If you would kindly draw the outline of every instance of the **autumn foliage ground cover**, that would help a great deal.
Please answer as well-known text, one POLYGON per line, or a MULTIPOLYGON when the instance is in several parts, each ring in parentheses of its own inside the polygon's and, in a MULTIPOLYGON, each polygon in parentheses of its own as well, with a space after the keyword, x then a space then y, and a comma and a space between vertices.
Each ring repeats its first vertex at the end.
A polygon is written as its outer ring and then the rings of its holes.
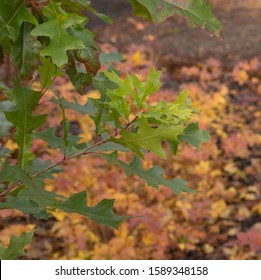
MULTIPOLYGON (((7 246, 11 234, 17 235, 36 227, 33 243, 27 249, 27 259, 261 259, 261 174, 260 145, 261 61, 254 57, 248 60, 242 60, 229 68, 225 67, 222 61, 210 57, 185 67, 181 63, 175 67, 163 69, 162 89, 150 99, 151 103, 161 100, 173 101, 181 90, 188 89, 195 107, 199 110, 198 120, 202 129, 208 129, 211 133, 211 141, 197 150, 187 145, 182 145, 177 156, 169 155, 167 160, 160 160, 148 153, 144 167, 148 169, 155 163, 164 167, 166 177, 183 177, 191 188, 198 191, 194 195, 186 193, 177 196, 163 186, 159 191, 146 187, 144 181, 136 177, 127 178, 123 171, 117 167, 109 165, 102 159, 91 155, 70 161, 64 166, 65 172, 57 175, 55 180, 46 182, 47 188, 68 196, 81 191, 88 192, 88 204, 93 205, 105 198, 116 198, 116 213, 137 216, 122 224, 118 231, 100 226, 77 214, 67 214, 57 211, 49 221, 38 221, 28 216, 24 217, 16 210, 0 210, 0 240, 7 246)), ((138 73, 139 78, 144 79, 151 68, 160 64, 161 54, 151 51, 150 47, 155 41, 161 39, 149 34, 142 44, 129 46, 124 52, 124 61, 114 66, 123 73, 138 73)), ((94 127, 91 118, 66 109, 66 115, 71 124, 71 132, 79 135, 86 141, 93 138, 94 127)), ((48 91, 41 101, 41 114, 49 113, 47 125, 60 127, 61 117, 58 107, 49 101, 53 94, 48 91)), ((88 97, 98 97, 98 92, 91 89, 82 97, 75 94, 73 86, 64 79, 57 79, 56 86, 67 101, 72 101, 75 96, 83 105, 88 97)), ((63 155, 51 150, 44 141, 34 140, 33 149, 42 159, 56 161, 62 159, 63 155)), ((144 29, 144 23, 131 19, 132 31, 136 34, 144 29)), ((17 147, 10 139, 6 146, 13 151, 13 158, 17 157, 17 147)), ((109 44, 102 44, 102 48, 104 52, 118 51, 109 44)), ((131 161, 132 155, 125 155, 125 161, 131 161)), ((116 40, 109 32, 110 41, 116 40)), ((128 33, 132 40, 132 32, 128 33)))
MULTIPOLYGON (((181 146, 177 157, 169 156, 166 162, 148 154, 144 168, 150 168, 153 162, 165 167, 167 177, 180 176, 188 181, 188 186, 198 191, 195 195, 186 193, 176 196, 169 190, 162 187, 159 192, 151 188, 146 187, 144 181, 134 177, 129 178, 117 167, 108 165, 103 159, 92 156, 84 157, 70 161, 64 166, 65 172, 57 175, 56 180, 47 182, 47 188, 68 196, 80 191, 87 191, 89 202, 92 205, 105 198, 116 198, 116 213, 138 216, 122 224, 118 231, 100 226, 77 214, 67 214, 57 211, 51 220, 40 222, 29 217, 23 218, 16 210, 1 210, 1 239, 4 244, 8 243, 10 233, 17 234, 37 226, 33 244, 27 250, 27 259, 261 259, 261 231, 260 144, 260 109, 261 83, 260 78, 261 62, 256 58, 240 62, 229 70, 222 68, 222 62, 210 58, 203 63, 165 70, 162 79, 163 87, 149 102, 153 103, 163 99, 170 101, 174 100, 182 89, 188 89, 195 106, 199 111, 199 121, 201 128, 210 130, 212 137, 210 143, 202 145, 201 151, 185 145, 181 146)), ((151 67, 155 67, 154 62, 146 47, 132 45, 124 55, 124 61, 114 66, 124 73, 139 73, 139 78, 143 79, 151 67)), ((92 138, 94 126, 91 119, 68 109, 65 114, 71 123, 71 133, 80 134, 86 141, 92 138)), ((48 92, 42 101, 42 113, 49 112, 48 126, 60 125, 61 119, 57 117, 57 106, 48 101, 53 93, 48 92)), ((35 140, 33 148, 43 159, 60 160, 62 155, 49 149, 43 140, 35 140)), ((69 101, 73 100, 74 87, 62 78, 56 82, 62 95, 69 101)), ((84 103, 88 97, 98 97, 98 92, 91 90, 86 95, 77 97, 79 101, 84 103)), ((16 153, 17 147, 9 140, 7 147, 16 153)), ((105 52, 115 51, 110 45, 102 45, 105 52)), ((131 161, 131 156, 124 160, 131 161)), ((155 40, 151 37, 147 40, 155 40)))

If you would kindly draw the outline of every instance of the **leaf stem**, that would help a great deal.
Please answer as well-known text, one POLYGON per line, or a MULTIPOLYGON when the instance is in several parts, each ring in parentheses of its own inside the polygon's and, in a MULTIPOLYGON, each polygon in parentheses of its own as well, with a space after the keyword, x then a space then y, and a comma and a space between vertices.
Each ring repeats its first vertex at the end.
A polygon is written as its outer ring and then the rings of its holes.
MULTIPOLYGON (((57 166, 61 165, 70 160, 74 158, 89 154, 94 152, 90 152, 90 150, 97 146, 101 145, 109 141, 108 139, 104 140, 103 140, 94 144, 89 147, 88 147, 82 151, 67 157, 64 159, 54 164, 49 166, 42 170, 32 175, 31 177, 34 178, 52 169, 57 166)), ((24 182, 20 181, 8 187, 3 191, 0 193, 0 197, 2 197, 6 195, 6 194, 24 184, 22 183, 24 182)))
MULTIPOLYGON (((34 178, 56 167, 57 166, 61 165, 70 160, 74 158, 89 154, 94 152, 90 152, 90 150, 97 146, 101 145, 109 141, 109 139, 107 139, 99 142, 97 142, 92 145, 88 147, 82 151, 67 157, 64 157, 64 159, 54 164, 49 166, 42 170, 32 175, 32 178, 34 178)), ((11 191, 24 184, 22 183, 24 182, 20 181, 8 187, 3 191, 0 193, 0 197, 2 197, 4 196, 11 191)), ((126 125, 124 129, 126 130, 127 129, 138 119, 138 116, 135 117, 135 118, 126 125)), ((146 113, 149 109, 145 110, 141 113, 146 113)), ((120 133, 116 130, 117 133, 116 136, 120 133)))

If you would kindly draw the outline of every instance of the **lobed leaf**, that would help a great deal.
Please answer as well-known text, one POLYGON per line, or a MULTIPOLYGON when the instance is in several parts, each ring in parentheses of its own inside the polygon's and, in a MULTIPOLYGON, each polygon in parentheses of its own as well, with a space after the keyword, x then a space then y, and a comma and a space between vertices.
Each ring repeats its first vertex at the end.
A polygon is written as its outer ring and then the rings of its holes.
POLYGON ((76 61, 74 55, 70 54, 72 55, 69 55, 69 66, 66 72, 68 75, 72 83, 79 94, 84 94, 84 90, 92 83, 92 75, 83 71, 78 67, 77 68, 76 61))
POLYGON ((29 80, 33 77, 35 71, 38 67, 38 62, 40 54, 41 44, 36 38, 30 35, 32 28, 32 24, 25 22, 22 26, 18 40, 12 45, 11 54, 13 62, 15 63, 19 71, 19 74, 22 79, 29 80))
POLYGON ((49 58, 41 57, 40 60, 41 64, 38 68, 39 71, 42 88, 46 88, 50 86, 52 83, 53 78, 57 73, 57 67, 54 63, 53 64, 49 58))
POLYGON ((85 47, 74 51, 69 53, 69 69, 66 71, 79 94, 82 94, 84 89, 91 84, 93 78, 97 73, 101 66, 99 59, 100 50, 98 46, 94 40, 94 33, 82 27, 70 29, 70 33, 77 38, 83 41, 85 47), (77 65, 77 62, 80 62, 84 66, 87 73, 83 72, 77 65))
POLYGON ((139 129, 137 133, 132 133, 122 129, 122 135, 119 139, 111 137, 110 141, 117 143, 128 148, 133 151, 138 155, 143 158, 143 154, 140 150, 144 148, 152 152, 156 155, 162 158, 166 158, 166 154, 163 149, 161 145, 162 141, 169 140, 178 141, 178 136, 182 133, 184 129, 183 125, 170 125, 162 124, 156 128, 150 127, 146 119, 144 117, 139 120, 139 129))
POLYGON ((179 95, 177 99, 172 103, 164 101, 162 101, 152 107, 151 105, 145 114, 138 113, 138 117, 142 115, 148 119, 153 119, 154 123, 176 124, 189 121, 193 115, 195 111, 195 110, 191 105, 191 99, 187 97, 187 90, 183 90, 179 95))
POLYGON ((20 181, 21 180, 27 183, 29 182, 28 177, 24 170, 22 170, 19 166, 15 165, 14 166, 10 165, 7 161, 5 161, 2 166, 2 168, 0 172, 0 182, 8 182, 10 186, 20 181))
POLYGON ((210 138, 210 135, 208 131, 206 130, 200 130, 198 124, 199 123, 191 123, 185 128, 183 133, 180 135, 178 137, 179 140, 186 142, 197 148, 199 148, 200 144, 204 142, 209 142, 210 138))
POLYGON ((55 127, 51 127, 46 130, 39 132, 35 132, 32 134, 33 138, 39 139, 43 140, 48 143, 48 145, 52 148, 58 148, 63 151, 65 147, 64 146, 64 142, 62 138, 61 137, 57 137, 56 134, 57 128, 55 127))
POLYGON ((212 6, 210 0, 146 0, 130 0, 135 15, 144 17, 146 20, 156 22, 162 22, 169 17, 177 14, 182 16, 187 17, 189 22, 192 27, 200 27, 207 30, 217 36, 220 36, 222 29, 222 24, 218 20, 212 13, 212 6))
POLYGON ((64 152, 66 156, 73 154, 75 152, 80 152, 78 151, 83 150, 86 148, 86 143, 78 144, 79 140, 80 142, 80 137, 73 135, 69 133, 67 134, 66 138, 62 137, 58 137, 56 136, 56 132, 57 128, 55 127, 51 127, 47 129, 47 130, 39 132, 34 132, 32 135, 33 138, 38 139, 44 140, 51 148, 57 148, 64 152))
POLYGON ((110 64, 112 63, 119 62, 123 60, 123 55, 117 52, 113 51, 114 52, 106 53, 101 53, 99 57, 101 64, 108 66, 112 65, 110 64))
POLYGON ((187 188, 186 183, 183 179, 177 178, 169 180, 162 177, 163 171, 164 171, 162 167, 155 165, 149 170, 143 170, 141 161, 136 155, 132 162, 128 164, 122 161, 117 158, 117 152, 110 154, 97 154, 101 157, 105 159, 110 163, 118 166, 123 169, 127 176, 136 175, 142 179, 144 179, 148 185, 158 190, 159 189, 159 185, 163 185, 170 189, 177 194, 181 192, 189 192, 193 193, 196 191, 187 188))
POLYGON ((45 15, 49 18, 49 20, 39 25, 30 33, 34 36, 42 36, 49 37, 50 41, 49 45, 41 50, 41 56, 50 56, 53 63, 60 67, 68 62, 67 51, 75 49, 82 49, 85 47, 83 41, 75 36, 71 35, 68 31, 69 28, 82 23, 86 20, 85 18, 75 14, 66 13, 63 11, 58 3, 51 2, 45 11, 45 15))
POLYGON ((74 50, 76 60, 82 63, 85 67, 86 71, 94 76, 96 75, 101 66, 99 59, 99 52, 96 48, 90 47, 88 46, 83 49, 79 49, 75 51, 74 50))
POLYGON ((146 100, 147 96, 158 91, 161 85, 160 77, 162 72, 156 71, 152 68, 147 76, 146 80, 143 82, 141 82, 136 75, 131 76, 127 73, 124 79, 122 79, 114 72, 104 72, 105 75, 109 80, 117 85, 117 89, 108 89, 106 93, 110 100, 109 105, 116 110, 122 115, 128 119, 130 112, 130 105, 128 99, 129 95, 133 101, 133 104, 137 105, 140 111, 146 104, 146 100))
POLYGON ((62 127, 63 131, 62 140, 63 138, 64 153, 64 157, 66 157, 66 150, 70 143, 70 140, 68 139, 70 127, 70 123, 68 121, 66 117, 65 109, 63 105, 62 98, 60 96, 59 92, 55 91, 54 92, 58 99, 58 104, 61 110, 62 114, 62 119, 60 123, 62 127))
MULTIPOLYGON (((3 111, 12 110, 13 107, 11 102, 9 101, 4 101, 0 102, 0 137, 6 136, 9 135, 9 129, 13 126, 6 118, 3 112, 3 111)), ((5 86, 4 89, 7 89, 5 86)))
POLYGON ((25 3, 25 1, 21 0, 16 0, 12 1, 6 0, 1 0, 0 11, 0 42, 6 37, 10 38, 14 43, 18 39, 20 32, 21 25, 25 22, 28 22, 34 25, 38 25, 38 23, 36 19, 27 9, 25 3))
POLYGON ((22 233, 22 235, 18 237, 18 236, 11 235, 10 242, 8 248, 3 248, 1 245, 0 250, 0 259, 3 260, 14 260, 24 255, 25 255, 24 247, 28 244, 31 243, 34 232, 34 230, 31 231, 26 233, 27 232, 22 233))
POLYGON ((117 229, 120 223, 130 218, 130 216, 118 216, 114 214, 113 209, 115 199, 109 200, 107 199, 103 200, 96 205, 92 207, 87 206, 86 203, 87 200, 85 191, 79 193, 75 194, 66 200, 62 202, 60 202, 58 207, 63 211, 69 213, 78 213, 87 217, 99 224, 117 229))
POLYGON ((71 12, 79 14, 83 14, 83 13, 87 8, 90 4, 90 1, 82 0, 54 0, 52 1, 60 3, 63 9, 67 12, 71 12))
POLYGON ((56 205, 56 199, 54 198, 60 197, 56 194, 51 192, 46 191, 44 188, 43 178, 39 177, 35 178, 30 178, 21 168, 19 171, 18 166, 11 166, 4 165, 4 171, 9 173, 6 175, 0 176, 0 180, 4 180, 9 177, 12 173, 16 175, 16 177, 8 182, 14 183, 14 181, 23 183, 20 188, 16 189, 13 193, 9 193, 6 197, 6 202, 0 202, 0 209, 16 209, 20 211, 24 214, 30 214, 39 219, 48 219, 50 216, 47 210, 51 210, 55 209, 56 205))
MULTIPOLYGON (((67 101, 64 97, 61 97, 61 101, 65 109, 69 109, 74 110, 81 114, 87 114, 91 116, 95 114, 96 112, 96 110, 92 102, 92 99, 88 99, 88 101, 83 105, 79 104, 76 98, 73 100, 76 102, 71 102, 67 101)), ((57 99, 53 98, 52 97, 51 102, 52 102, 58 105, 59 105, 59 101, 57 99)))
POLYGON ((99 12, 93 8, 89 5, 86 5, 86 8, 95 15, 106 23, 108 24, 112 24, 113 22, 113 21, 110 17, 99 12))
POLYGON ((15 126, 17 130, 14 136, 19 148, 19 153, 18 157, 20 165, 24 168, 29 161, 32 160, 33 156, 30 151, 31 139, 31 132, 43 124, 46 118, 46 115, 34 115, 33 112, 34 109, 37 105, 41 97, 41 93, 27 88, 22 88, 18 82, 15 82, 14 88, 6 92, 6 94, 9 99, 15 106, 15 110, 9 111, 4 112, 7 120, 15 126))
POLYGON ((93 99, 89 99, 88 101, 95 109, 96 110, 94 114, 90 116, 93 121, 95 122, 96 132, 99 134, 106 132, 105 128, 103 127, 108 123, 112 123, 114 119, 113 120, 113 116, 107 103, 105 102, 100 102, 99 100, 93 99))

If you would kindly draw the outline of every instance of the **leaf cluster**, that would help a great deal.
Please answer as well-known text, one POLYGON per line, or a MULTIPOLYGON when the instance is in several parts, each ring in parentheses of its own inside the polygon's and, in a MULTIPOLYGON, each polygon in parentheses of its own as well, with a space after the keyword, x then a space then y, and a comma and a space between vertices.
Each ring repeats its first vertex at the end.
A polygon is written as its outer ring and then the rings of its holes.
MULTIPOLYGON (((142 158, 149 152, 166 159, 164 144, 168 142, 172 147, 175 154, 180 141, 186 142, 196 147, 209 140, 209 132, 200 130, 198 124, 190 121, 195 112, 186 91, 181 92, 177 100, 172 103, 162 101, 155 105, 149 104, 148 97, 159 90, 161 72, 151 69, 144 82, 135 75, 123 75, 115 70, 112 62, 122 57, 112 54, 110 58, 100 54, 100 49, 94 38, 94 33, 85 27, 89 19, 86 13, 92 13, 107 23, 112 23, 111 19, 95 10, 91 5, 91 1, 80 0, 74 1, 69 0, 31 1, 18 0, 12 1, 3 0, 0 9, 0 63, 4 63, 5 56, 9 56, 17 70, 17 75, 11 88, 1 83, 0 88, 7 100, 0 103, 1 136, 10 137, 17 145, 17 157, 13 155, 8 158, 8 150, 1 150, 2 162, 0 181, 5 186, 0 196, 4 198, 0 203, 0 209, 19 209, 22 213, 32 215, 39 219, 46 219, 58 209, 68 213, 80 213, 99 224, 115 228, 130 216, 119 216, 114 213, 114 200, 105 199, 93 206, 88 206, 85 192, 77 193, 68 198, 45 189, 45 179, 52 178, 53 174, 61 171, 58 167, 75 158, 93 153, 97 154, 109 162, 122 167, 128 176, 135 174, 145 179, 148 184, 155 188, 163 184, 174 192, 189 191, 182 179, 167 180, 162 176, 163 170, 157 166, 145 171, 138 157, 142 158), (66 115, 67 108, 89 116, 95 123, 96 136, 91 141, 82 143, 80 137, 71 133, 70 123, 66 115), (84 95, 90 85, 99 91, 100 99, 89 99, 84 105, 64 99, 55 87, 55 81, 57 77, 69 78, 79 95, 84 95), (42 161, 32 149, 34 139, 42 139, 50 148, 60 150, 63 156, 62 160, 42 161), (40 113, 43 100, 48 91, 53 97, 47 101, 56 105, 61 118, 59 126, 46 128, 47 115, 40 113), (137 154, 129 166, 117 158, 117 151, 132 152, 137 154), (101 71, 101 63, 106 64, 108 71, 101 71), (40 89, 36 90, 36 83, 40 83, 40 89)), ((134 14, 155 22, 162 22, 165 18, 177 14, 187 17, 192 26, 200 26, 217 35, 221 34, 221 26, 217 19, 212 15, 209 0, 199 0, 187 1, 182 7, 174 1, 131 1, 134 14)), ((26 244, 22 235, 20 245, 26 244)), ((11 246, 18 240, 11 239, 11 246)))

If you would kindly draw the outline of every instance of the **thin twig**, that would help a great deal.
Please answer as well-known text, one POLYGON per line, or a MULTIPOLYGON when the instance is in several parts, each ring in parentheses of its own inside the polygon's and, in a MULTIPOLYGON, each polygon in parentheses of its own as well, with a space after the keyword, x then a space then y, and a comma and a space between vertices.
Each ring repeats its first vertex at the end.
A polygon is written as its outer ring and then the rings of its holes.
POLYGON ((124 129, 126 129, 124 130, 128 129, 129 125, 130 126, 137 120, 138 116, 135 117, 135 118, 126 125, 124 129))
MULTIPOLYGON (((74 158, 89 154, 94 152, 90 152, 90 150, 109 141, 109 139, 105 139, 107 140, 103 140, 94 144, 80 152, 67 157, 60 161, 32 175, 31 177, 34 178, 60 165, 61 165, 74 158)), ((3 191, 0 193, 0 197, 2 197, 11 191, 24 184, 22 183, 24 182, 20 181, 15 184, 7 188, 3 191)), ((126 130, 131 125, 138 119, 138 116, 135 117, 135 118, 126 125, 124 129, 126 130)), ((144 113, 148 111, 148 109, 143 112, 144 113)), ((115 136, 119 135, 119 131, 115 136)))
MULTIPOLYGON (((87 148, 80 152, 67 157, 67 158, 60 161, 54 164, 49 166, 42 170, 32 175, 31 177, 34 178, 52 169, 57 166, 61 165, 68 161, 72 159, 80 156, 89 154, 94 152, 88 152, 95 147, 103 144, 109 141, 108 140, 108 139, 101 141, 87 148)), ((6 195, 6 194, 24 184, 21 180, 13 185, 10 186, 0 193, 0 197, 2 197, 6 195)))
MULTIPOLYGON (((124 129, 126 130, 127 129, 138 119, 138 116, 135 117, 135 118, 126 125, 124 129)), ((145 114, 148 110, 149 112, 149 108, 145 110, 140 112, 140 113, 145 114)))

